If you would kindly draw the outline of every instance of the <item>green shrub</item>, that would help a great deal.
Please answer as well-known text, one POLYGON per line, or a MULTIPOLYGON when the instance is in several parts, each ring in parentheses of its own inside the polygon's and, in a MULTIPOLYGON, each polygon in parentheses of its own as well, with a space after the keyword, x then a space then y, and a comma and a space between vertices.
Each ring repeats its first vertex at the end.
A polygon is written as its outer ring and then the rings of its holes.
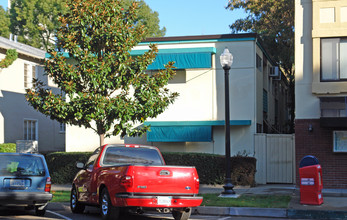
POLYGON ((86 162, 90 156, 91 156, 92 152, 53 152, 55 153, 50 153, 45 156, 47 164, 49 169, 50 175, 52 179, 52 183, 58 184, 62 184, 71 183, 74 177, 79 170, 76 166, 76 162, 86 162))
MULTIPOLYGON (((205 184, 224 184, 225 176, 225 156, 221 155, 208 154, 198 153, 172 153, 164 152, 162 153, 167 165, 195 166, 199 175, 200 183, 205 184)), ((231 173, 232 183, 235 185, 246 185, 255 186, 256 159, 252 157, 242 156, 236 156, 231 158, 231 173)))
POLYGON ((7 143, 3 144, 0 144, 0 152, 16 152, 16 144, 14 143, 7 143))
MULTIPOLYGON (((221 155, 206 154, 200 153, 175 153, 163 152, 162 154, 167 165, 190 166, 195 166, 199 175, 200 183, 205 184, 224 184, 225 174, 225 157, 221 155)), ((47 163, 49 168, 53 183, 62 184, 71 183, 78 170, 75 165, 77 161, 85 163, 92 153, 90 152, 75 152, 71 153, 59 152, 47 154, 46 157, 47 163)), ((252 157, 242 156, 236 156, 231 158, 231 165, 232 171, 231 175, 233 185, 255 185, 256 159, 252 157)))

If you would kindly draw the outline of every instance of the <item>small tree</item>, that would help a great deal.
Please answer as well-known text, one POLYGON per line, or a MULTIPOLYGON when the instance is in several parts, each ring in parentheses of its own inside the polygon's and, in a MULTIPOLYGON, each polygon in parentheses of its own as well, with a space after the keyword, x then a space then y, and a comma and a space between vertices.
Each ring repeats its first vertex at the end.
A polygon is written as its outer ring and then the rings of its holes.
POLYGON ((153 118, 162 113, 178 94, 170 92, 165 86, 175 73, 173 69, 173 62, 169 62, 164 69, 153 75, 146 74, 145 70, 155 59, 157 52, 157 45, 150 45, 150 50, 139 56, 131 56, 130 52, 146 35, 146 29, 136 21, 138 3, 134 2, 126 9, 121 7, 121 0, 68 0, 68 11, 59 18, 61 25, 57 31, 58 49, 63 49, 68 52, 69 58, 64 57, 64 53, 49 50, 50 57, 45 63, 45 70, 61 90, 63 94, 55 94, 40 81, 36 81, 34 88, 27 90, 26 97, 30 105, 42 113, 59 122, 93 129, 100 136, 100 145, 104 145, 104 137, 113 135, 130 136, 141 134, 148 130, 148 126, 134 127, 137 123, 142 123, 148 118, 153 118))

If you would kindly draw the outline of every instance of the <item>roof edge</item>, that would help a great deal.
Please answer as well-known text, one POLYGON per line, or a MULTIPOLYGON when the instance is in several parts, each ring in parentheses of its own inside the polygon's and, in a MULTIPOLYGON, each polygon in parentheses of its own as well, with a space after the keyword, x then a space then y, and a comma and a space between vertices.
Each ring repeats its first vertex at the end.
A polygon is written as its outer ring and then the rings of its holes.
POLYGON ((148 38, 143 41, 142 42, 142 43, 159 42, 181 41, 185 41, 204 40, 216 40, 231 39, 250 38, 256 38, 258 34, 254 33, 243 33, 241 34, 230 34, 210 35, 204 35, 184 36, 178 36, 166 37, 162 37, 148 38))

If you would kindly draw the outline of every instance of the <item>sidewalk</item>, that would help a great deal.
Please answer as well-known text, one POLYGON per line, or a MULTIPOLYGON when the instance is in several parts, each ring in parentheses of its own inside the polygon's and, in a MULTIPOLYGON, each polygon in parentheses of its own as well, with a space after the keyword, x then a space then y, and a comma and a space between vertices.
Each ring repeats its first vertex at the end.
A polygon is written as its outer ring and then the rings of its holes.
MULTIPOLYGON (((292 199, 287 209, 275 208, 261 208, 239 207, 198 207, 193 211, 196 213, 210 215, 213 213, 217 215, 244 216, 264 217, 283 218, 317 219, 347 219, 347 189, 324 189, 322 191, 324 203, 318 206, 310 205, 300 205, 300 188, 298 188, 294 185, 284 184, 268 184, 266 185, 260 185, 252 188, 242 187, 235 187, 234 190, 237 194, 259 195, 263 194, 284 195, 291 195, 292 199)), ((224 190, 222 186, 217 186, 203 185, 200 186, 200 193, 220 193, 224 190)))
MULTIPOLYGON (((283 218, 317 219, 347 219, 347 189, 322 189, 324 203, 318 206, 308 205, 300 205, 300 189, 294 185, 284 184, 268 184, 266 185, 261 185, 254 187, 234 187, 235 193, 240 195, 244 194, 253 195, 269 194, 276 195, 291 195, 292 199, 288 208, 262 208, 240 207, 214 207, 202 206, 194 208, 192 213, 206 215, 244 216, 264 217, 283 218)), ((214 186, 201 184, 199 192, 203 194, 208 193, 216 193, 218 194, 224 191, 222 185, 218 185, 214 186)), ((72 189, 70 184, 64 185, 58 185, 52 184, 52 191, 68 190, 72 189)))

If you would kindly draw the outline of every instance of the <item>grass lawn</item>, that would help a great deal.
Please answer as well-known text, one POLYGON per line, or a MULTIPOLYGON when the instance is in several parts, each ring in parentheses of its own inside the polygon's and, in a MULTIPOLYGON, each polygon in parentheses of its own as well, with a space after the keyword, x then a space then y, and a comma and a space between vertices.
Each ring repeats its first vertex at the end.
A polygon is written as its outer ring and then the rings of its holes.
POLYGON ((53 197, 54 198, 50 201, 53 202, 69 202, 70 200, 70 191, 52 191, 53 197))
POLYGON ((219 194, 202 194, 203 198, 203 202, 200 206, 209 206, 232 207, 248 207, 271 208, 287 208, 289 203, 291 199, 291 196, 287 195, 241 195, 240 197, 236 198, 223 198, 219 197, 218 198, 219 194))
MULTIPOLYGON (((242 195, 238 198, 220 198, 218 194, 202 194, 203 198, 203 202, 200 206, 209 206, 232 207, 248 207, 271 208, 287 208, 292 196, 287 195, 242 195)), ((70 191, 52 191, 53 195, 51 202, 70 202, 70 191)))

